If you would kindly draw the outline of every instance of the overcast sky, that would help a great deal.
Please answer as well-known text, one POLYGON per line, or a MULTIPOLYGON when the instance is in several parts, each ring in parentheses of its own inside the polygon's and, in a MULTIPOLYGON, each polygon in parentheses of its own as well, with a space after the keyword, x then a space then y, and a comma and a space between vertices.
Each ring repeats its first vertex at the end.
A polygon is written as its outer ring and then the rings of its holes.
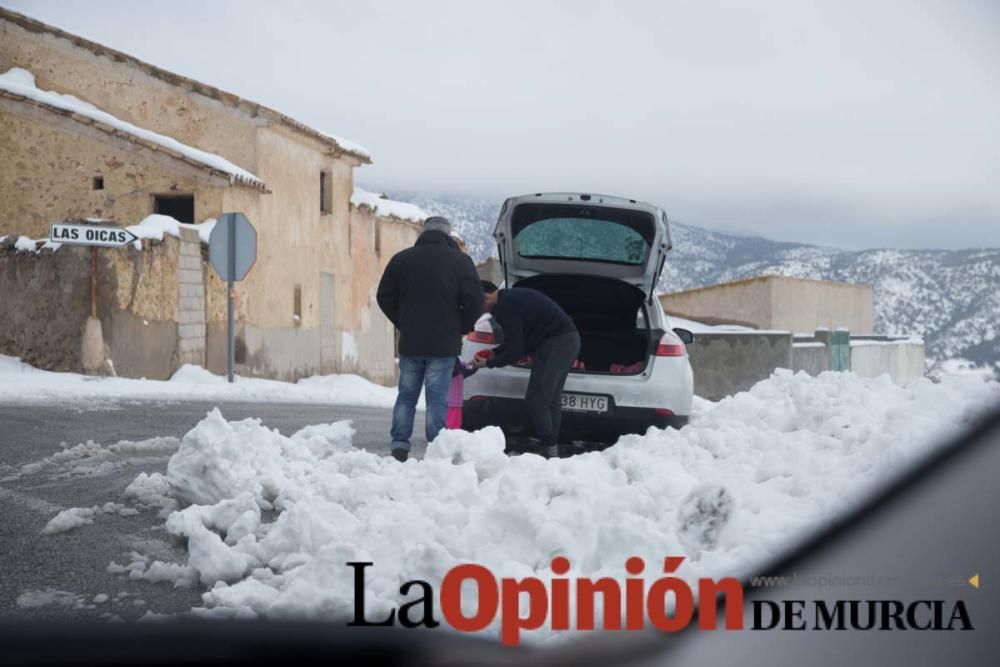
POLYGON ((358 182, 383 189, 476 194, 499 198, 528 191, 568 190, 629 195, 659 204, 675 219, 715 229, 852 248, 884 246, 951 248, 1000 245, 1000 3, 993 0, 871 0, 704 2, 428 2, 293 2, 0 0, 1 4, 182 74, 271 106, 321 130, 360 142, 373 152, 374 164, 360 169, 358 182))

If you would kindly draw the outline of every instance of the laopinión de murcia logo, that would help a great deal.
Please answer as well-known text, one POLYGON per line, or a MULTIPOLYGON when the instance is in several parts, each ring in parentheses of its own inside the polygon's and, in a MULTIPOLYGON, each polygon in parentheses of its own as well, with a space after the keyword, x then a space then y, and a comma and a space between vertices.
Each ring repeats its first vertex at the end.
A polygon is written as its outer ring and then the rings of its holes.
POLYGON ((418 579, 405 582, 398 590, 405 602, 379 618, 368 618, 365 607, 365 572, 374 562, 346 562, 354 571, 354 616, 346 625, 354 627, 389 626, 437 628, 443 623, 460 632, 480 632, 494 623, 499 613, 501 642, 506 645, 519 645, 522 631, 548 627, 553 631, 579 630, 635 631, 653 627, 665 632, 677 632, 688 627, 696 617, 699 630, 771 630, 878 631, 901 630, 930 631, 974 630, 964 600, 816 600, 752 601, 748 619, 744 619, 744 585, 735 577, 697 579, 697 594, 687 582, 674 574, 686 558, 682 556, 664 557, 661 576, 650 583, 642 576, 647 567, 643 558, 631 557, 625 561, 626 579, 569 577, 570 561, 562 556, 551 559, 551 570, 555 576, 546 581, 535 577, 498 579, 486 566, 472 563, 460 564, 445 572, 438 594, 430 582, 418 579), (472 613, 463 610, 463 590, 470 584, 476 588, 472 613), (602 610, 598 623, 598 598, 602 610))

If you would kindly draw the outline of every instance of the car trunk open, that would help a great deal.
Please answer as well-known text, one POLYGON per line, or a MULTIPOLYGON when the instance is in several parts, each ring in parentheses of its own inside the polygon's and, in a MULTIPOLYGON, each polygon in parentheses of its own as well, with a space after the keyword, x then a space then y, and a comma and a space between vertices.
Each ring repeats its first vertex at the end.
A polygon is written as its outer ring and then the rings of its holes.
POLYGON ((574 319, 581 338, 581 350, 578 357, 585 367, 574 372, 609 373, 621 375, 639 374, 644 370, 655 348, 654 335, 649 328, 644 306, 645 295, 639 288, 617 279, 595 276, 556 274, 545 274, 523 279, 516 283, 515 289, 529 288, 541 291, 558 303, 574 319))

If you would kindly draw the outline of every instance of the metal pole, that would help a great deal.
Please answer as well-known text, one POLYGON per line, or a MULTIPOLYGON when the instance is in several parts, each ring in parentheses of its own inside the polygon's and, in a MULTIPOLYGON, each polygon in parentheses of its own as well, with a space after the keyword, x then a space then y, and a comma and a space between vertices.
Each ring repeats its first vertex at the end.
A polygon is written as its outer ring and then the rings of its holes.
POLYGON ((227 291, 227 361, 228 383, 234 383, 234 326, 233 297, 235 266, 236 228, 234 215, 228 215, 227 219, 228 229, 228 247, 227 260, 228 268, 227 291))
POLYGON ((91 251, 91 317, 96 320, 98 316, 98 261, 97 248, 92 246, 91 251))

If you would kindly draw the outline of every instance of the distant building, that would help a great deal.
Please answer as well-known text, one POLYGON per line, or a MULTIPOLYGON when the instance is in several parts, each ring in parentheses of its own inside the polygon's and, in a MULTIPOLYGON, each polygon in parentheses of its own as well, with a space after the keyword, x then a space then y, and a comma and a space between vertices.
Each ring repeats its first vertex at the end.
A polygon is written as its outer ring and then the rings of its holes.
MULTIPOLYGON (((0 289, 19 290, 18 308, 37 308, 40 321, 63 318, 31 291, 26 276, 65 271, 63 282, 84 278, 68 258, 79 249, 64 248, 40 258, 17 257, 11 239, 47 237, 50 223, 71 219, 98 218, 129 226, 159 212, 183 223, 198 223, 228 211, 242 211, 258 230, 259 260, 248 278, 237 285, 238 373, 292 379, 319 373, 356 372, 383 383, 395 379, 393 331, 373 300, 377 282, 388 257, 417 239, 422 212, 415 207, 382 199, 354 188, 353 169, 372 160, 362 147, 309 127, 274 110, 5 9, 0 9, 0 236, 9 238, 4 260, 22 268, 0 268, 0 289)), ((225 287, 200 253, 168 240, 159 245, 101 251, 101 313, 108 353, 120 374, 163 377, 183 363, 201 363, 217 373, 225 368, 225 287)), ((65 321, 45 323, 64 330, 50 346, 37 345, 44 328, 30 329, 31 316, 18 317, 24 331, 0 331, 0 351, 50 368, 77 370, 79 355, 72 348, 72 332, 82 324, 66 314, 65 321)))
POLYGON ((873 334, 874 316, 873 290, 870 286, 778 276, 763 276, 754 278, 661 295, 660 300, 665 313, 709 324, 738 324, 759 329, 780 330, 796 333, 805 333, 824 328, 846 328, 855 334, 873 334))

